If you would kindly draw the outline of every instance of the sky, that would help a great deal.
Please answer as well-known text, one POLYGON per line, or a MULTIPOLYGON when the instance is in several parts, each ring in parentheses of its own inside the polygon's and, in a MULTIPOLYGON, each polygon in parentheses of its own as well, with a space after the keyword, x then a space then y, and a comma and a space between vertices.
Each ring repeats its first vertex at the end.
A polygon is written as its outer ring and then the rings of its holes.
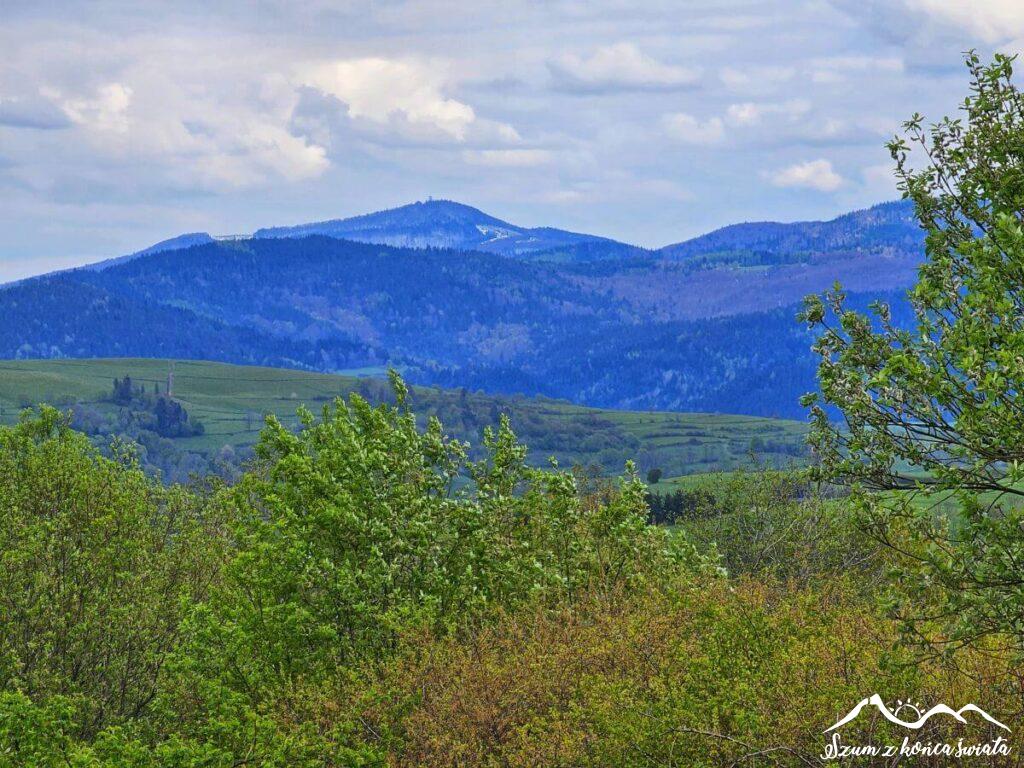
POLYGON ((659 247, 738 221, 822 219, 897 196, 884 143, 915 110, 933 119, 955 112, 968 87, 961 52, 974 47, 984 55, 1024 48, 1024 4, 1017 0, 425 0, 218 0, 139 3, 133 0, 0 0, 0 282, 128 253, 179 233, 244 234, 257 228, 350 216, 431 197, 455 199, 517 224, 556 226, 659 247))

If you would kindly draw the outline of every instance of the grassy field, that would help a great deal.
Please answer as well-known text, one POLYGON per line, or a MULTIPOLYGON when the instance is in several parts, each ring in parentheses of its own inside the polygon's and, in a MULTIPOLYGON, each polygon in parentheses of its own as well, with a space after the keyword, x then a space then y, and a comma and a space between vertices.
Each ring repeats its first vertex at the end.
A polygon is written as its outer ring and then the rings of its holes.
MULTIPOLYGON (((516 432, 531 448, 530 461, 540 464, 553 455, 563 464, 595 464, 610 472, 619 472, 627 458, 635 459, 642 471, 659 466, 667 478, 731 469, 749 464, 752 451, 763 463, 785 465, 803 456, 804 425, 796 422, 735 415, 621 411, 587 408, 544 398, 497 397, 478 393, 418 387, 413 389, 413 406, 418 412, 439 416, 453 435, 478 445, 482 427, 495 422, 501 413, 509 413, 516 432)), ((188 450, 205 453, 228 445, 237 449, 254 444, 265 414, 273 414, 287 424, 296 424, 295 409, 304 404, 316 412, 324 404, 355 389, 373 400, 386 393, 384 382, 361 375, 336 375, 182 360, 173 362, 173 396, 206 428, 204 435, 174 439, 188 450)), ((0 423, 12 424, 22 409, 43 401, 68 408, 78 402, 103 412, 116 412, 118 407, 109 401, 112 380, 126 375, 150 389, 157 383, 164 389, 172 361, 149 359, 92 359, 88 360, 0 361, 0 423)), ((662 480, 666 490, 678 480, 662 480)))
POLYGON ((715 472, 699 472, 677 476, 661 478, 654 488, 660 493, 672 493, 678 491, 694 491, 710 485, 714 485, 715 481, 723 479, 728 473, 723 471, 715 472))

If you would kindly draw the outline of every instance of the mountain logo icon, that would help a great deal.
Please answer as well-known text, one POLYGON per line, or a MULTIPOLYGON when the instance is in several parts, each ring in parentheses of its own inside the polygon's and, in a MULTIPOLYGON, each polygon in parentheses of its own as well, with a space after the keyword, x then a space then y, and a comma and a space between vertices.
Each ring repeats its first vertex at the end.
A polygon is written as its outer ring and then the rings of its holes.
POLYGON ((967 723, 964 713, 976 713, 990 723, 1009 732, 1010 728, 974 704, 966 704, 957 711, 944 704, 937 704, 922 714, 920 707, 910 703, 898 702, 895 712, 890 710, 880 696, 876 693, 860 702, 843 717, 824 732, 828 733, 838 729, 857 718, 865 707, 875 707, 884 718, 897 725, 914 730, 922 728, 935 715, 947 715, 962 723, 967 723), (905 711, 916 716, 911 720, 903 719, 905 711))

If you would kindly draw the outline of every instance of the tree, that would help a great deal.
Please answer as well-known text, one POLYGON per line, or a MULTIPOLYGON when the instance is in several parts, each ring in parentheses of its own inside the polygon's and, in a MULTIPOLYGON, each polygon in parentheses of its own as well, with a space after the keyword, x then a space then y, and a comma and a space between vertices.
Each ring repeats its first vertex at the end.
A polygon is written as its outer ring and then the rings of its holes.
POLYGON ((915 114, 889 146, 901 192, 911 200, 926 236, 926 258, 909 298, 917 322, 915 331, 894 325, 888 306, 876 304, 871 316, 847 310, 840 286, 823 297, 808 297, 802 318, 822 332, 814 348, 820 355, 820 394, 803 398, 813 413, 812 445, 820 460, 819 476, 849 481, 871 531, 904 554, 902 576, 917 588, 896 606, 914 628, 925 615, 944 620, 948 644, 969 643, 986 634, 1009 631, 1024 648, 1024 515, 1013 501, 1024 498, 1024 406, 1020 397, 1024 383, 1024 100, 1012 82, 1013 58, 998 54, 989 66, 969 52, 970 93, 962 105, 963 116, 925 127, 922 116, 915 114), (954 501, 955 515, 935 514, 937 501, 954 501), (836 409, 843 415, 840 424, 829 420, 836 409))
POLYGON ((572 474, 526 467, 526 448, 517 441, 504 416, 497 430, 486 430, 484 459, 469 463, 465 444, 448 439, 436 418, 421 432, 408 406, 406 385, 393 375, 396 405, 372 406, 356 394, 325 407, 319 421, 307 410, 300 411, 303 430, 296 434, 272 417, 257 446, 257 467, 223 495, 231 514, 232 539, 239 544, 206 611, 196 618, 196 643, 185 689, 196 688, 201 680, 223 680, 226 691, 252 698, 251 705, 296 680, 315 685, 369 659, 382 659, 394 650, 400 629, 423 625, 438 633, 495 609, 537 600, 571 601, 590 589, 617 595, 682 562, 711 569, 682 536, 646 526, 645 488, 634 473, 596 498, 580 494, 572 474))
POLYGON ((199 498, 182 488, 168 489, 145 477, 129 456, 119 455, 117 460, 103 458, 84 435, 71 430, 66 417, 46 407, 36 418, 27 416, 14 428, 0 428, 0 689, 24 691, 37 700, 73 696, 78 702, 73 730, 88 737, 104 727, 147 714, 167 657, 177 645, 186 606, 203 596, 217 569, 217 552, 221 542, 199 512, 199 498))
POLYGON ((659 468, 651 468, 647 473, 646 477, 649 484, 657 484, 660 480, 663 475, 663 471, 659 468))

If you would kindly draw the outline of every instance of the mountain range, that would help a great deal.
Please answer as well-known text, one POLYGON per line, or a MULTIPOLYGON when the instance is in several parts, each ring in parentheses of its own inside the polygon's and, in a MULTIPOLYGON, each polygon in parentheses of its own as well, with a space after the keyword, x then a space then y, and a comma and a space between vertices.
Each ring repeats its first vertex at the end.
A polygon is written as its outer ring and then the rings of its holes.
MULTIPOLYGON (((855 256, 869 254, 898 255, 919 250, 923 239, 909 201, 884 203, 825 221, 784 223, 774 222, 749 222, 727 226, 695 238, 651 250, 599 236, 546 227, 521 227, 490 215, 474 207, 449 200, 428 200, 354 217, 294 225, 256 229, 249 239, 298 238, 316 235, 359 242, 420 249, 433 248, 483 252, 531 260, 578 262, 623 260, 684 262, 706 266, 711 263, 749 265, 755 260, 773 264, 808 261, 828 255, 855 256)), ((134 253, 102 261, 90 268, 104 268, 139 256, 213 242, 218 239, 205 232, 181 234, 134 253)), ((226 240, 248 239, 235 235, 226 240)))
POLYGON ((471 388, 509 394, 541 394, 601 407, 725 412, 800 417, 797 397, 814 386, 815 363, 809 351, 811 337, 794 319, 800 298, 840 280, 861 306, 878 297, 894 302, 897 319, 907 314, 901 292, 914 281, 923 239, 905 202, 885 204, 827 222, 741 224, 655 251, 603 238, 548 228, 520 227, 451 201, 429 201, 351 219, 260 230, 248 238, 221 240, 196 232, 91 267, 27 280, 0 289, 0 357, 40 358, 121 356, 190 358, 329 371, 395 365, 414 383, 471 388))
POLYGON ((687 259, 740 252, 755 252, 780 256, 805 256, 828 254, 900 253, 920 249, 923 239, 910 201, 895 201, 848 213, 831 220, 789 223, 761 222, 730 225, 693 239, 661 248, 658 253, 665 258, 687 259))
POLYGON ((431 200, 355 217, 287 227, 260 228, 253 234, 253 238, 292 238, 318 235, 361 242, 413 248, 440 248, 478 251, 516 257, 525 257, 548 260, 584 260, 646 256, 645 249, 601 237, 547 227, 529 228, 518 226, 489 215, 473 207, 448 200, 431 200))

